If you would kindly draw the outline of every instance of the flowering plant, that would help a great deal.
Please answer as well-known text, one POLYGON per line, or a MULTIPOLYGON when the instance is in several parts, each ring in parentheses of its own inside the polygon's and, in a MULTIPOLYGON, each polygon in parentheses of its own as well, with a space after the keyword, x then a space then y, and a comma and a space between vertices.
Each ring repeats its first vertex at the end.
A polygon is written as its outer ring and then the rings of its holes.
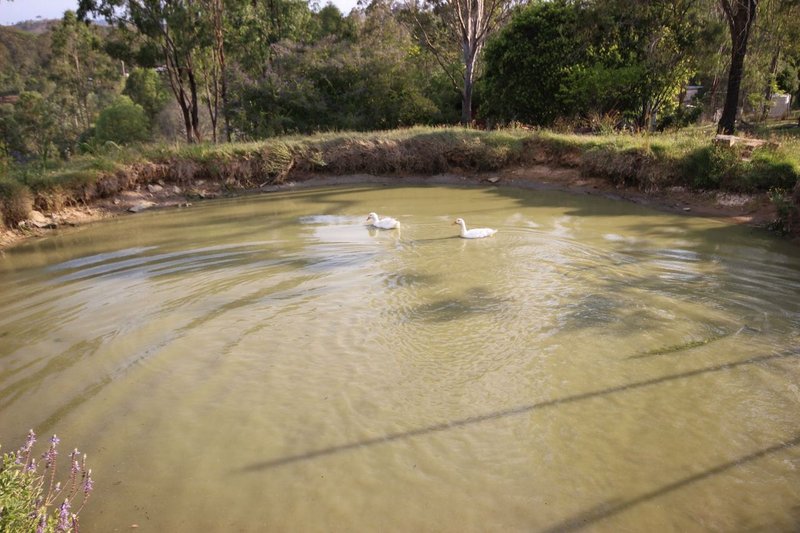
POLYGON ((71 532, 78 533, 78 516, 88 500, 93 489, 91 470, 86 467, 86 455, 81 456, 76 448, 70 455, 70 466, 69 475, 65 483, 56 480, 58 447, 60 441, 56 435, 51 438, 47 449, 37 462, 33 449, 36 439, 35 433, 30 430, 25 444, 17 451, 3 454, 0 469, 0 531, 13 533, 20 532, 53 533, 71 532))

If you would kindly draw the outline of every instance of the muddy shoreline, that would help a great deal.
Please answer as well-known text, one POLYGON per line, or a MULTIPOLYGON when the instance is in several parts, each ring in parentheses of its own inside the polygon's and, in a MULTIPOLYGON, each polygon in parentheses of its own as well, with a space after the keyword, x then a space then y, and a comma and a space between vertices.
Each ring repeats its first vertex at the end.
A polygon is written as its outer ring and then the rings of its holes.
POLYGON ((338 175, 324 175, 316 174, 296 175, 280 184, 268 185, 255 189, 227 190, 222 182, 207 180, 198 180, 185 189, 168 183, 153 183, 81 206, 69 207, 54 213, 33 212, 31 218, 23 223, 21 228, 0 230, 0 252, 29 239, 46 236, 61 229, 151 209, 176 208, 191 208, 192 202, 209 199, 329 186, 363 184, 386 185, 434 185, 511 187, 538 190, 550 190, 597 196, 640 204, 660 211, 695 216, 716 218, 728 223, 764 227, 774 221, 777 215, 774 207, 766 194, 741 194, 718 191, 697 192, 679 186, 648 192, 631 187, 617 187, 605 179, 583 176, 578 168, 551 167, 546 165, 536 165, 479 173, 449 173, 430 176, 380 176, 364 174, 338 175))

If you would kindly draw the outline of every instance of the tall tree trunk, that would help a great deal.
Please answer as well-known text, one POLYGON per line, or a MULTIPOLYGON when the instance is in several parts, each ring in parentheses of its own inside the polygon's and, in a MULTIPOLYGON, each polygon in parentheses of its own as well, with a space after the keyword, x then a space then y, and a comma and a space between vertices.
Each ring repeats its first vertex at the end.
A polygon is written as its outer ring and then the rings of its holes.
POLYGON ((220 92, 220 96, 222 103, 222 112, 225 131, 225 138, 227 142, 231 142, 230 123, 228 115, 227 76, 225 58, 224 35, 223 19, 224 17, 224 5, 223 0, 217 0, 215 4, 215 16, 214 20, 216 48, 217 50, 217 59, 219 63, 220 92))
MULTIPOLYGON (((461 83, 456 79, 457 75, 451 72, 443 52, 430 38, 419 18, 415 17, 418 28, 424 38, 425 42, 432 51, 437 61, 462 97, 461 123, 468 126, 472 121, 472 102, 477 60, 482 48, 490 34, 510 15, 512 3, 510 0, 428 0, 428 4, 433 7, 443 7, 443 21, 448 27, 451 35, 460 47, 464 64, 464 75, 461 83)), ((417 2, 408 0, 415 14, 418 9, 417 2)))
POLYGON ((718 132, 731 135, 735 133, 735 127, 738 105, 741 82, 744 70, 744 61, 746 56, 747 46, 750 30, 755 19, 758 0, 720 0, 720 4, 727 18, 731 35, 732 51, 727 90, 723 111, 718 127, 718 132))
POLYGON ((764 93, 764 101, 762 105, 761 121, 764 122, 767 120, 769 112, 771 108, 771 103, 773 83, 775 79, 777 72, 778 61, 780 56, 780 49, 776 49, 773 53, 770 66, 769 76, 764 93))
POLYGON ((461 124, 468 127, 472 121, 472 101, 474 78, 475 57, 470 48, 471 48, 467 42, 463 43, 464 49, 465 63, 464 84, 462 92, 462 105, 461 124))
POLYGON ((191 98, 191 123, 194 137, 197 142, 203 141, 199 129, 199 105, 197 87, 193 70, 190 66, 188 70, 188 76, 191 98))
POLYGON ((193 135, 193 129, 191 119, 191 114, 189 108, 183 100, 181 99, 179 103, 183 116, 185 129, 186 133, 187 143, 191 144, 195 142, 193 135))

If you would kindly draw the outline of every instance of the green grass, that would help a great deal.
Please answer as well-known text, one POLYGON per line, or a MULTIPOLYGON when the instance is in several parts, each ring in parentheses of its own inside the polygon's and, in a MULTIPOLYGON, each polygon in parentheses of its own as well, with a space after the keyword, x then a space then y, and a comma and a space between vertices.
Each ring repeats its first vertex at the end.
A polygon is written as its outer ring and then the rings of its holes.
MULTIPOLYGON (((25 190, 40 209, 50 210, 111 195, 154 180, 190 184, 199 179, 216 180, 229 189, 244 189, 277 183, 299 173, 402 175, 429 175, 446 172, 479 172, 537 163, 575 167, 585 174, 604 177, 613 182, 650 191, 678 184, 689 188, 743 191, 792 190, 800 177, 800 138, 789 129, 775 128, 764 133, 776 146, 758 149, 746 160, 738 150, 713 146, 714 128, 710 125, 666 133, 581 135, 518 128, 488 131, 451 127, 424 127, 372 132, 331 132, 308 136, 284 136, 257 142, 212 145, 160 144, 126 148, 110 144, 72 160, 46 169, 16 168, 0 189, 0 201, 9 204, 25 190)), ((7 225, 17 224, 19 216, 9 215, 7 225)))

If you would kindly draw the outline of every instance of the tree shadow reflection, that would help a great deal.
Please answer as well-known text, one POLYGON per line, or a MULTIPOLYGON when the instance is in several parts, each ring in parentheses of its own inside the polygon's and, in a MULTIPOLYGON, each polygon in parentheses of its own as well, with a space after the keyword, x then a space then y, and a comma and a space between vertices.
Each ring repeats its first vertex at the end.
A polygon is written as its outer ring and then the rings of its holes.
POLYGON ((628 500, 610 500, 544 530, 547 533, 562 533, 581 529, 602 520, 625 511, 639 504, 647 502, 696 482, 706 479, 742 465, 762 458, 800 445, 800 433, 791 439, 723 463, 667 484, 628 500))
POLYGON ((377 437, 269 460, 244 466, 240 472, 252 472, 269 469, 367 447, 458 428, 489 421, 523 414, 538 410, 605 396, 617 393, 656 385, 676 380, 689 378, 711 373, 729 370, 748 365, 752 365, 780 359, 800 356, 800 348, 751 358, 664 376, 594 391, 587 392, 507 409, 427 426, 402 432, 392 433, 377 437))

